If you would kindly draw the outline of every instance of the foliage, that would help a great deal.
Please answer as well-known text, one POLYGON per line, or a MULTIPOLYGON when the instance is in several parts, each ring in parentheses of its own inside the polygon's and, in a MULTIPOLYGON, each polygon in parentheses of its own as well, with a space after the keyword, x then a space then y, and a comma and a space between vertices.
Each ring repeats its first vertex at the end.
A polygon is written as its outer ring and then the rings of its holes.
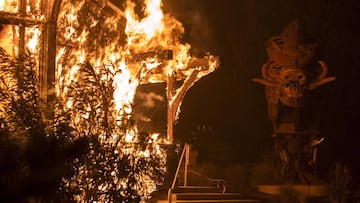
POLYGON ((105 8, 103 2, 87 2, 75 0, 77 1, 63 1, 57 22, 57 40, 65 45, 61 52, 58 63, 59 68, 57 73, 59 80, 57 84, 58 93, 63 100, 64 104, 58 111, 69 115, 69 123, 73 130, 72 135, 67 139, 74 140, 81 138, 87 139, 89 143, 86 154, 70 164, 75 171, 73 177, 64 179, 59 193, 69 200, 84 201, 101 201, 106 200, 119 202, 123 201, 138 202, 146 199, 153 190, 156 184, 160 183, 165 171, 165 154, 155 142, 154 138, 146 133, 139 133, 131 116, 131 98, 124 102, 118 102, 122 96, 130 95, 138 84, 136 78, 124 78, 126 70, 121 67, 118 60, 124 54, 124 47, 127 43, 124 28, 124 19, 117 14, 105 8), (117 65, 110 64, 93 66, 93 64, 107 63, 109 61, 117 65), (128 89, 124 87, 132 83, 128 89), (125 94, 119 96, 118 91, 125 94), (70 27, 72 32, 68 32, 70 27), (116 99, 114 95, 118 95, 116 99))
POLYGON ((1 92, 0 99, 1 101, 0 114, 7 122, 9 131, 17 141, 25 144, 28 133, 33 134, 45 134, 40 110, 39 96, 37 90, 35 69, 36 65, 32 58, 28 55, 23 56, 15 59, 9 56, 4 49, 0 48, 0 59, 1 69, 0 78, 1 82, 0 87, 1 92))
POLYGON ((41 103, 37 89, 36 64, 33 59, 29 54, 16 58, 10 57, 4 50, 0 48, 0 151, 0 178, 0 198, 5 201, 26 201, 31 198, 41 200, 51 199, 59 186, 61 178, 69 174, 69 170, 65 165, 65 160, 73 156, 72 152, 74 147, 81 151, 81 147, 76 142, 72 143, 67 143, 62 139, 69 131, 64 130, 69 128, 66 124, 60 120, 55 124, 55 130, 51 126, 47 126, 43 120, 42 109, 41 103))
POLYGON ((58 53, 59 59, 58 63, 59 65, 57 77, 63 77, 61 82, 56 82, 61 95, 66 92, 65 90, 68 82, 72 82, 66 76, 72 73, 73 67, 77 65, 84 58, 91 58, 100 61, 108 61, 111 52, 118 54, 123 52, 126 38, 124 32, 124 19, 117 14, 106 9, 103 1, 66 0, 62 0, 61 3, 60 9, 57 20, 57 42, 64 45, 61 50, 61 53, 58 53), (73 16, 70 20, 69 16, 73 16))
POLYGON ((130 115, 125 114, 124 111, 116 112, 115 107, 113 82, 115 74, 110 64, 102 67, 94 67, 89 63, 85 63, 81 65, 74 82, 70 86, 67 100, 71 101, 72 107, 61 109, 70 115, 71 125, 74 129, 72 136, 75 138, 80 137, 86 137, 89 142, 86 154, 72 163, 72 167, 75 171, 74 175, 68 179, 64 179, 60 192, 64 197, 64 199, 89 202, 94 201, 135 202, 144 201, 151 193, 155 188, 156 184, 161 184, 165 171, 165 157, 164 153, 155 142, 155 141, 148 133, 138 133, 134 122, 130 115))
POLYGON ((333 200, 340 203, 345 202, 346 198, 346 192, 349 188, 351 183, 352 177, 350 173, 350 170, 345 166, 339 163, 335 163, 335 168, 331 171, 330 186, 330 195, 332 199, 333 200))
MULTIPOLYGON (((68 101, 72 104, 71 109, 64 110, 69 112, 71 124, 74 128, 76 134, 80 136, 100 136, 109 137, 117 130, 125 130, 126 126, 118 128, 114 125, 117 123, 116 118, 112 114, 115 104, 113 100, 114 89, 113 84, 115 72, 114 73, 107 69, 107 66, 102 67, 98 67, 98 72, 90 63, 83 63, 80 68, 76 79, 71 83, 67 97, 68 101)), ((124 120, 124 122, 131 121, 130 120, 124 120)))
POLYGON ((163 152, 154 141, 153 137, 146 133, 138 133, 134 122, 129 115, 123 114, 117 118, 113 114, 114 103, 113 98, 114 88, 112 83, 114 75, 106 68, 98 72, 88 63, 82 65, 77 82, 72 83, 70 94, 72 100, 73 108, 68 109, 58 101, 56 114, 53 122, 43 122, 42 108, 37 89, 36 66, 29 54, 19 58, 12 58, 2 49, 0 49, 0 89, 0 151, 1 199, 11 201, 26 201, 33 199, 49 201, 56 196, 62 200, 95 201, 108 200, 118 202, 139 202, 147 198, 154 189, 155 185, 161 183, 165 170, 165 157, 163 152), (134 137, 126 143, 126 136, 134 137), (99 79, 105 75, 106 79, 99 79))

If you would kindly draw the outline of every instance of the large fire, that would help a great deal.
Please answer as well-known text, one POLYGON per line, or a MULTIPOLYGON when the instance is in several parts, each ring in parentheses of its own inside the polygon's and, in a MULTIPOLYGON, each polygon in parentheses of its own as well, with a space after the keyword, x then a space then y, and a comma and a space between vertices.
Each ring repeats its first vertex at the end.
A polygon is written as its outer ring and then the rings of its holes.
MULTIPOLYGON (((58 96, 64 99, 67 108, 72 108, 72 98, 67 97, 68 85, 75 81, 80 64, 86 60, 97 67, 98 73, 100 67, 104 66, 108 67, 114 76, 114 100, 116 104, 114 111, 117 117, 121 117, 121 111, 128 114, 132 111, 131 107, 137 87, 141 84, 159 82, 166 82, 168 76, 175 75, 176 79, 184 80, 195 71, 199 71, 198 79, 216 69, 218 60, 211 56, 203 63, 196 64, 199 60, 189 55, 190 45, 181 43, 181 38, 184 33, 184 29, 179 21, 169 14, 163 14, 161 0, 145 0, 142 19, 135 11, 135 3, 130 1, 125 2, 125 11, 119 11, 114 14, 107 13, 107 17, 103 19, 96 18, 98 14, 87 14, 86 22, 79 18, 79 13, 92 11, 91 5, 84 0, 74 2, 70 1, 64 1, 58 19, 58 37, 60 45, 58 49, 57 61, 56 90, 58 96), (104 39, 98 39, 92 33, 97 32, 97 28, 105 29, 104 39)), ((170 102, 174 98, 167 98, 170 102)))
MULTIPOLYGON (((131 120, 132 106, 137 87, 142 84, 162 82, 167 82, 171 79, 181 81, 187 86, 182 89, 175 90, 173 94, 168 94, 168 106, 176 104, 171 111, 178 113, 182 98, 186 90, 202 77, 214 71, 218 64, 218 59, 210 55, 203 59, 199 59, 190 56, 190 45, 181 42, 181 38, 185 31, 181 23, 171 15, 163 12, 161 0, 144 0, 142 13, 136 12, 136 4, 129 0, 125 2, 123 10, 108 1, 84 0, 63 0, 57 20, 57 28, 55 84, 56 95, 64 105, 56 111, 63 112, 70 112, 70 118, 71 126, 78 132, 77 136, 96 136, 104 146, 115 146, 114 154, 121 154, 132 157, 131 163, 135 163, 140 160, 148 160, 153 156, 165 161, 165 154, 157 144, 157 134, 151 135, 146 142, 152 143, 152 147, 140 150, 133 146, 143 140, 140 136, 135 123, 129 124, 131 120), (91 102, 87 103, 79 98, 87 94, 91 102), (74 91, 81 86, 84 91, 79 93, 74 91), (110 94, 111 98, 106 98, 105 94, 110 94), (123 126, 129 126, 124 131, 123 126), (83 83, 90 80, 89 84, 83 83)), ((15 56, 19 54, 19 40, 21 33, 25 31, 25 48, 37 58, 39 48, 42 24, 21 29, 19 25, 7 25, 0 34, 4 40, 0 44, 8 52, 15 56), (12 42, 13 46, 7 46, 7 41, 12 42)), ((137 185, 131 187, 138 190, 146 198, 154 191, 157 182, 151 179, 152 171, 141 171, 135 175, 142 188, 137 185)), ((46 18, 40 14, 40 0, 29 0, 22 11, 40 21, 46 18)), ((19 0, 0 0, 0 12, 15 13, 20 11, 19 0)), ((113 184, 118 188, 127 187, 128 178, 118 179, 115 174, 114 182, 101 184, 98 189, 106 193, 113 184)), ((80 173, 70 180, 65 180, 69 186, 89 173, 86 165, 79 167, 80 173)), ((74 198, 79 201, 86 201, 79 195, 74 198)), ((165 170, 163 163, 160 170, 165 170)), ((115 168, 112 175, 118 172, 115 168)), ((178 116, 171 113, 174 118, 178 116)))

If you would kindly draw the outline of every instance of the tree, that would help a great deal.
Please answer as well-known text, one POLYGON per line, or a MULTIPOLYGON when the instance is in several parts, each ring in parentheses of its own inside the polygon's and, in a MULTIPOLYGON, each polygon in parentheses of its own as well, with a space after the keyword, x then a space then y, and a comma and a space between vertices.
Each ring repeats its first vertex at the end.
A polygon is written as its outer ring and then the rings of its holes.
POLYGON ((0 155, 0 199, 8 202, 19 201, 28 201, 29 199, 48 200, 53 198, 60 184, 62 178, 70 174, 70 170, 66 167, 65 162, 68 159, 72 159, 78 155, 73 151, 75 147, 80 154, 83 144, 79 140, 72 142, 66 141, 65 137, 69 134, 71 130, 65 119, 59 119, 64 115, 59 115, 54 129, 52 123, 44 122, 43 115, 42 106, 37 89, 36 63, 30 53, 14 58, 8 55, 4 49, 0 48, 0 146, 1 150, 0 155))
POLYGON ((156 186, 161 183, 165 172, 165 154, 156 143, 154 138, 146 133, 137 133, 135 122, 131 117, 124 109, 129 107, 123 106, 118 112, 115 107, 114 94, 115 91, 114 82, 115 75, 120 74, 110 63, 101 67, 93 67, 89 62, 81 64, 77 74, 69 88, 69 92, 66 99, 71 105, 62 110, 69 113, 72 127, 74 128, 73 137, 85 137, 89 142, 87 153, 72 163, 72 167, 75 172, 71 178, 65 179, 60 190, 66 199, 73 199, 78 202, 101 201, 124 202, 139 202, 147 199, 156 186))

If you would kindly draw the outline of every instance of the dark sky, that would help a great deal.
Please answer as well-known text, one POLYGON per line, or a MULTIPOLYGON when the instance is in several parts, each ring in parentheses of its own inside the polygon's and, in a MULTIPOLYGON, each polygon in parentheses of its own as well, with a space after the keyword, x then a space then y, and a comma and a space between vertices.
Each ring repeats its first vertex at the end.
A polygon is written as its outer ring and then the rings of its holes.
POLYGON ((186 32, 184 39, 192 45, 192 52, 194 56, 202 57, 206 51, 221 57, 221 66, 213 73, 200 80, 188 92, 183 102, 180 117, 175 127, 175 136, 179 139, 189 139, 192 132, 197 131, 198 126, 205 126, 206 131, 211 131, 208 140, 224 140, 218 143, 216 148, 209 142, 202 143, 216 150, 214 157, 218 159, 222 156, 234 162, 245 162, 259 160, 266 149, 271 148, 271 124, 267 117, 267 110, 263 86, 252 82, 252 78, 261 76, 260 71, 261 65, 267 61, 267 57, 264 46, 265 41, 270 37, 281 32, 284 26, 295 19, 299 19, 304 32, 319 42, 319 57, 329 65, 329 75, 338 78, 334 82, 324 85, 313 92, 314 97, 319 105, 318 109, 320 116, 319 128, 321 135, 325 136, 325 140, 320 147, 320 153, 319 158, 324 168, 333 166, 335 161, 340 161, 350 167, 353 171, 360 171, 360 134, 358 129, 360 109, 360 85, 358 84, 360 75, 359 50, 360 45, 359 18, 360 3, 355 0, 342 1, 338 0, 290 0, 168 0, 164 1, 165 9, 175 15, 184 25, 186 32))

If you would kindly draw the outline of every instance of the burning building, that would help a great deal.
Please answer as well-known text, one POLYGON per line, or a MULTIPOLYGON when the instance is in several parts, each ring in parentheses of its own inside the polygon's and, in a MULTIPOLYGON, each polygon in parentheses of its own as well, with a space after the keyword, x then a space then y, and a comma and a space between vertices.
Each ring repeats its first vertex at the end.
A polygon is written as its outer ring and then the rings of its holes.
MULTIPOLYGON (((147 84, 162 83, 166 84, 167 124, 167 133, 163 136, 166 143, 173 143, 173 122, 177 119, 181 103, 187 90, 202 77, 214 71, 218 65, 219 58, 209 55, 202 58, 195 58, 190 55, 190 45, 182 42, 182 36, 185 31, 181 23, 168 13, 163 12, 161 0, 145 0, 138 10, 139 5, 131 1, 118 2, 105 0, 27 0, 1 0, 0 5, 0 34, 1 38, 0 47, 4 49, 8 56, 16 58, 28 54, 34 59, 36 66, 38 89, 41 99, 53 113, 64 112, 69 113, 70 126, 77 132, 76 136, 92 136, 96 135, 101 144, 115 146, 115 154, 134 154, 138 157, 146 158, 161 152, 157 151, 158 147, 154 146, 154 152, 144 151, 137 151, 129 146, 141 141, 136 127, 132 120, 133 102, 137 87, 147 84), (58 102, 64 104, 56 109, 53 104, 58 102), (131 126, 124 131, 122 126, 131 126)), ((96 187, 105 193, 106 189, 110 187, 110 183, 105 183, 96 187)), ((127 181, 123 179, 112 182, 121 188, 127 181)), ((150 179, 149 175, 139 175, 139 180, 150 179)), ((54 119, 51 113, 45 118, 49 120, 54 119)), ((154 189, 150 189, 142 194, 147 195, 154 189)), ((157 139, 156 134, 150 137, 153 141, 157 139)), ((83 176, 87 172, 79 172, 79 176, 83 176)), ((81 201, 81 194, 75 198, 81 201)), ((12 85, 6 82, 2 85, 12 85)), ((5 113, 7 107, 2 107, 5 113)), ((77 178, 70 180, 76 182, 77 178)), ((86 168, 86 164, 80 167, 86 168)))
MULTIPOLYGON (((67 106, 71 106, 67 95, 67 86, 76 79, 76 73, 80 63, 87 61, 96 67, 98 72, 104 66, 111 64, 117 79, 113 84, 118 87, 114 96, 119 111, 122 105, 132 103, 136 89, 139 85, 153 83, 166 83, 169 108, 169 119, 174 120, 184 94, 197 80, 215 70, 219 62, 218 58, 210 55, 203 58, 190 57, 190 45, 181 42, 181 38, 184 33, 184 29, 179 21, 169 14, 162 12, 161 1, 151 1, 145 2, 145 7, 141 17, 135 10, 135 4, 130 2, 94 1, 32 1, 26 2, 14 0, 15 1, 2 1, 0 7, 2 27, 1 34, 2 41, 0 46, 13 56, 23 55, 27 51, 31 52, 37 59, 40 95, 43 99, 52 100, 55 95, 64 99, 67 106), (174 87, 174 81, 183 81, 179 88, 174 87)), ((169 126, 168 141, 172 141, 172 133, 169 126)))

